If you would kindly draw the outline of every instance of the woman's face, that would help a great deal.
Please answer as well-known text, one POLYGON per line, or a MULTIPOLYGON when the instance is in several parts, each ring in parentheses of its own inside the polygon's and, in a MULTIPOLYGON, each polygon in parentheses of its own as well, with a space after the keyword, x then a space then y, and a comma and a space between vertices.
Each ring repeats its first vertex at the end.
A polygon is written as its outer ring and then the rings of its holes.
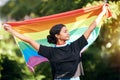
POLYGON ((69 40, 69 36, 70 36, 68 31, 66 27, 62 27, 60 32, 61 33, 56 35, 59 40, 63 40, 64 41, 69 40))

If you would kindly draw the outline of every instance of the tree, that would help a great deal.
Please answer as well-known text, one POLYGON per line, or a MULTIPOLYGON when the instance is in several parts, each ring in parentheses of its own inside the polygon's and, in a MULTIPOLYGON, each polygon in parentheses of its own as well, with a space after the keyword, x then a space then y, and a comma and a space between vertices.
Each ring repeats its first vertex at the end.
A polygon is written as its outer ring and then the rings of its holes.
MULTIPOLYGON (((120 64, 119 66, 120 60, 119 61, 120 53, 120 42, 119 38, 120 32, 120 24, 119 20, 120 22, 119 16, 120 18, 120 1, 114 0, 115 1, 109 0, 110 7, 112 11, 113 15, 114 16, 110 19, 104 21, 102 27, 101 32, 97 40, 89 47, 87 51, 85 51, 82 58, 83 60, 83 64, 85 72, 85 76, 81 76, 81 80, 119 80, 120 78, 120 64)), ((1 7, 0 6, 1 14, 2 19, 4 15, 7 19, 8 20, 12 19, 17 20, 23 20, 26 15, 32 18, 50 15, 63 12, 72 10, 88 6, 97 5, 101 4, 103 0, 100 1, 88 0, 43 0, 37 1, 39 0, 10 0, 7 4, 1 7)), ((43 80, 43 79, 47 80, 51 80, 51 71, 49 63, 44 63, 36 67, 35 72, 34 74, 31 73, 26 66, 23 58, 17 46, 14 41, 12 36, 4 32, 1 32, 0 35, 2 34, 3 38, 4 39, 0 40, 0 49, 1 59, 0 64, 1 64, 0 68, 1 72, 1 79, 6 79, 6 80, 12 76, 12 80, 15 80, 24 79, 22 80, 31 79, 35 80, 33 79, 39 80, 39 79, 43 80), (17 74, 18 76, 16 77, 11 74, 16 75, 16 72, 18 72, 17 74), (8 65, 8 63, 11 64, 13 65, 8 65), (12 72, 10 73, 7 72, 12 72)))

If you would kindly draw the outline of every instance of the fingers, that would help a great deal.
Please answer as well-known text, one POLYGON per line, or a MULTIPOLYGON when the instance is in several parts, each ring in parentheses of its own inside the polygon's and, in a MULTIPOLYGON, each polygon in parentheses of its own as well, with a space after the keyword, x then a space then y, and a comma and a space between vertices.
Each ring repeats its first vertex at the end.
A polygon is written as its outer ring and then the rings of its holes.
POLYGON ((103 6, 103 7, 102 11, 104 15, 108 18, 112 16, 112 13, 110 11, 109 4, 105 3, 103 6))
POLYGON ((108 7, 108 4, 104 4, 103 6, 103 10, 104 9, 108 7))
POLYGON ((11 29, 11 25, 7 24, 3 24, 4 29, 7 31, 9 31, 11 29))
POLYGON ((108 6, 108 3, 103 4, 106 6, 108 6))
POLYGON ((107 12, 108 8, 108 4, 106 2, 103 6, 102 12, 105 14, 107 12))
POLYGON ((103 5, 103 10, 107 8, 108 8, 109 5, 106 3, 103 5))
POLYGON ((8 24, 3 24, 4 27, 12 27, 8 24))

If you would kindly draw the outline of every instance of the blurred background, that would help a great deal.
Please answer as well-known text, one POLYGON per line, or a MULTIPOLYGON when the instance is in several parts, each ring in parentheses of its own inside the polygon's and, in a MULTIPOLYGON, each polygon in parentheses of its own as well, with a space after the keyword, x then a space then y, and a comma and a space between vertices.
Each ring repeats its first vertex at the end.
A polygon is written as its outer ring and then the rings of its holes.
MULTIPOLYGON (((35 68, 35 73, 30 72, 17 45, 12 35, 4 31, 1 24, 8 21, 17 21, 35 18, 50 15, 68 11, 90 6, 103 4, 105 2, 102 0, 0 0, 0 80, 50 80, 52 79, 50 65, 49 63, 43 63, 35 68)), ((84 69, 85 75, 80 77, 81 79, 82 80, 120 80, 120 1, 118 0, 108 0, 109 6, 111 10, 112 14, 112 18, 108 19, 106 19, 102 22, 102 26, 100 34, 96 41, 86 50, 82 56, 83 65, 84 69)))

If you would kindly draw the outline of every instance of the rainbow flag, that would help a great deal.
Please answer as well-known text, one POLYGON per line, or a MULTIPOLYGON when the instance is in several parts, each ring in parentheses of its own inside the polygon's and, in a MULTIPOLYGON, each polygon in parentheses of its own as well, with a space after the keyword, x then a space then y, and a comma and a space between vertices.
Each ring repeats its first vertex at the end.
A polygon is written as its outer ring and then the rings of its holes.
MULTIPOLYGON (((95 20, 98 15, 102 10, 102 6, 104 5, 101 5, 97 6, 93 6, 85 8, 75 10, 62 13, 52 15, 28 20, 16 22, 8 22, 8 24, 12 25, 13 28, 18 32, 22 34, 31 38, 37 42, 43 45, 50 46, 55 46, 48 43, 46 37, 49 33, 49 29, 54 25, 56 24, 60 24, 61 23, 66 25, 68 30, 69 30, 71 36, 69 41, 67 41, 67 43, 71 42, 75 40, 81 36, 87 29, 91 23, 95 20)), ((24 42, 17 38, 15 38, 16 41, 25 59, 27 66, 33 71, 34 71, 34 67, 39 64, 43 62, 48 61, 48 59, 40 55, 38 55, 37 51, 32 47, 28 44, 24 42)), ((100 31, 101 26, 96 26, 96 27, 90 36, 88 40, 88 45, 83 49, 86 49, 89 45, 93 43, 98 36, 100 31)))

